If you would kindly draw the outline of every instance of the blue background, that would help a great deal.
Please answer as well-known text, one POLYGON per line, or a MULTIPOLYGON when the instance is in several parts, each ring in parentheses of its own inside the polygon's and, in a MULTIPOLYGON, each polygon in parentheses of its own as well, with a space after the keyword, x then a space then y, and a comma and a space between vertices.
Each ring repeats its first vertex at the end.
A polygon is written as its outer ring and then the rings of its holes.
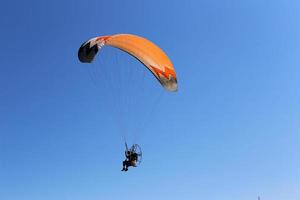
POLYGON ((77 1, 9 0, 1 3, 0 14, 1 31, 0 68, 0 200, 20 200, 139 199, 198 199, 223 200, 236 199, 251 200, 261 196, 261 200, 300 199, 300 55, 299 0, 259 0, 243 1, 237 0, 153 1, 102 1, 96 0, 77 1), (170 57, 177 71, 179 83, 179 93, 164 98, 162 104, 171 100, 163 109, 157 111, 154 129, 148 127, 140 142, 144 151, 143 165, 126 173, 120 173, 124 145, 112 122, 105 117, 107 111, 99 101, 97 90, 92 84, 84 67, 77 59, 77 49, 84 40, 95 36, 115 33, 132 33, 146 37, 162 47, 170 57))

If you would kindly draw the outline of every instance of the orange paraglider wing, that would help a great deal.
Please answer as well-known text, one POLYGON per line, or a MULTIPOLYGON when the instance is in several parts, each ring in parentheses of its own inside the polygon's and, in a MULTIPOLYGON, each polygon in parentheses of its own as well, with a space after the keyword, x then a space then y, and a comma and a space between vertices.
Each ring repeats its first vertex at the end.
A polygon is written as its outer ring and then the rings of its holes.
POLYGON ((127 34, 115 34, 117 35, 106 36, 102 36, 90 39, 81 46, 78 52, 78 56, 81 62, 92 62, 92 61, 98 50, 100 48, 105 45, 106 45, 118 48, 127 53, 133 56, 145 65, 153 74, 159 81, 163 87, 170 91, 177 91, 177 82, 176 73, 174 68, 170 60, 164 52, 156 45, 150 41, 144 38, 135 35, 127 34))

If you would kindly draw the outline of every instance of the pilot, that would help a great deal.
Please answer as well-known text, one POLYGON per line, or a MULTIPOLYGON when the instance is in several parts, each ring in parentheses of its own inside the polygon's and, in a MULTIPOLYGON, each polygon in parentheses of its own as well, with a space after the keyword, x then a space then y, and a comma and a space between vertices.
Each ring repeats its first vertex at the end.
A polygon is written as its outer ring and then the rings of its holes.
POLYGON ((135 167, 137 166, 138 154, 135 152, 131 150, 127 150, 125 151, 125 155, 126 159, 123 162, 123 167, 121 171, 128 171, 128 167, 133 166, 131 167, 135 167))

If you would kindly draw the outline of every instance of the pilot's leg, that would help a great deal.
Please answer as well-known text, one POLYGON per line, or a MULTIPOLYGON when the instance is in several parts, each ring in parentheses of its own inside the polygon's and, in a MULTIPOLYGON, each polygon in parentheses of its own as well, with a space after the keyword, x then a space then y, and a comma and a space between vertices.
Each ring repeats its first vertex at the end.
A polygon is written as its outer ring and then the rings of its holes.
POLYGON ((126 165, 126 161, 127 160, 123 161, 123 167, 122 171, 126 171, 127 167, 126 165))

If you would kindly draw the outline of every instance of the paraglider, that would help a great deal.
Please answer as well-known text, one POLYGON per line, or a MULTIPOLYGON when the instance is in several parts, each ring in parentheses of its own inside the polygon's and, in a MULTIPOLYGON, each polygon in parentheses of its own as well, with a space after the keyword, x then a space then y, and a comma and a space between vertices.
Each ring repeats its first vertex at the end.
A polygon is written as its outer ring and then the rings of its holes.
POLYGON ((133 166, 131 167, 136 167, 141 163, 142 159, 142 152, 140 146, 137 144, 133 144, 129 150, 126 142, 125 144, 126 148, 125 152, 125 156, 126 158, 123 162, 123 167, 121 171, 128 171, 128 167, 133 166))
POLYGON ((171 62, 165 53, 157 46, 153 43, 146 39, 135 35, 127 34, 115 34, 117 35, 95 37, 82 44, 78 52, 78 57, 81 62, 86 63, 91 63, 97 53, 102 47, 106 45, 118 48, 123 51, 131 55, 137 59, 147 67, 158 80, 165 89, 169 91, 177 91, 178 87, 177 84, 177 80, 175 70, 171 62))
MULTIPOLYGON (((164 89, 171 92, 176 92, 178 89, 176 74, 175 70, 172 63, 168 57, 161 48, 156 45, 150 41, 142 37, 130 34, 114 34, 116 35, 101 36, 92 38, 83 43, 80 47, 78 51, 78 56, 79 60, 83 63, 91 63, 94 59, 99 50, 105 46, 110 46, 121 50, 127 53, 135 58, 147 68, 159 82, 164 89)), ((142 155, 141 149, 139 145, 135 144, 128 148, 125 140, 126 147, 125 154, 126 159, 123 162, 123 167, 122 171, 127 171, 129 166, 136 167, 141 163, 142 155)), ((123 85, 118 82, 117 76, 112 75, 113 84, 123 85)), ((114 71, 111 73, 116 73, 120 70, 115 68, 110 68, 109 71, 114 71)), ((116 97, 111 100, 119 99, 119 95, 116 97)), ((141 83, 137 82, 132 84, 138 85, 141 83)), ((140 89, 139 92, 143 92, 140 89)), ((128 98, 124 98, 127 100, 128 98)), ((135 118, 139 118, 138 116, 135 118)))

